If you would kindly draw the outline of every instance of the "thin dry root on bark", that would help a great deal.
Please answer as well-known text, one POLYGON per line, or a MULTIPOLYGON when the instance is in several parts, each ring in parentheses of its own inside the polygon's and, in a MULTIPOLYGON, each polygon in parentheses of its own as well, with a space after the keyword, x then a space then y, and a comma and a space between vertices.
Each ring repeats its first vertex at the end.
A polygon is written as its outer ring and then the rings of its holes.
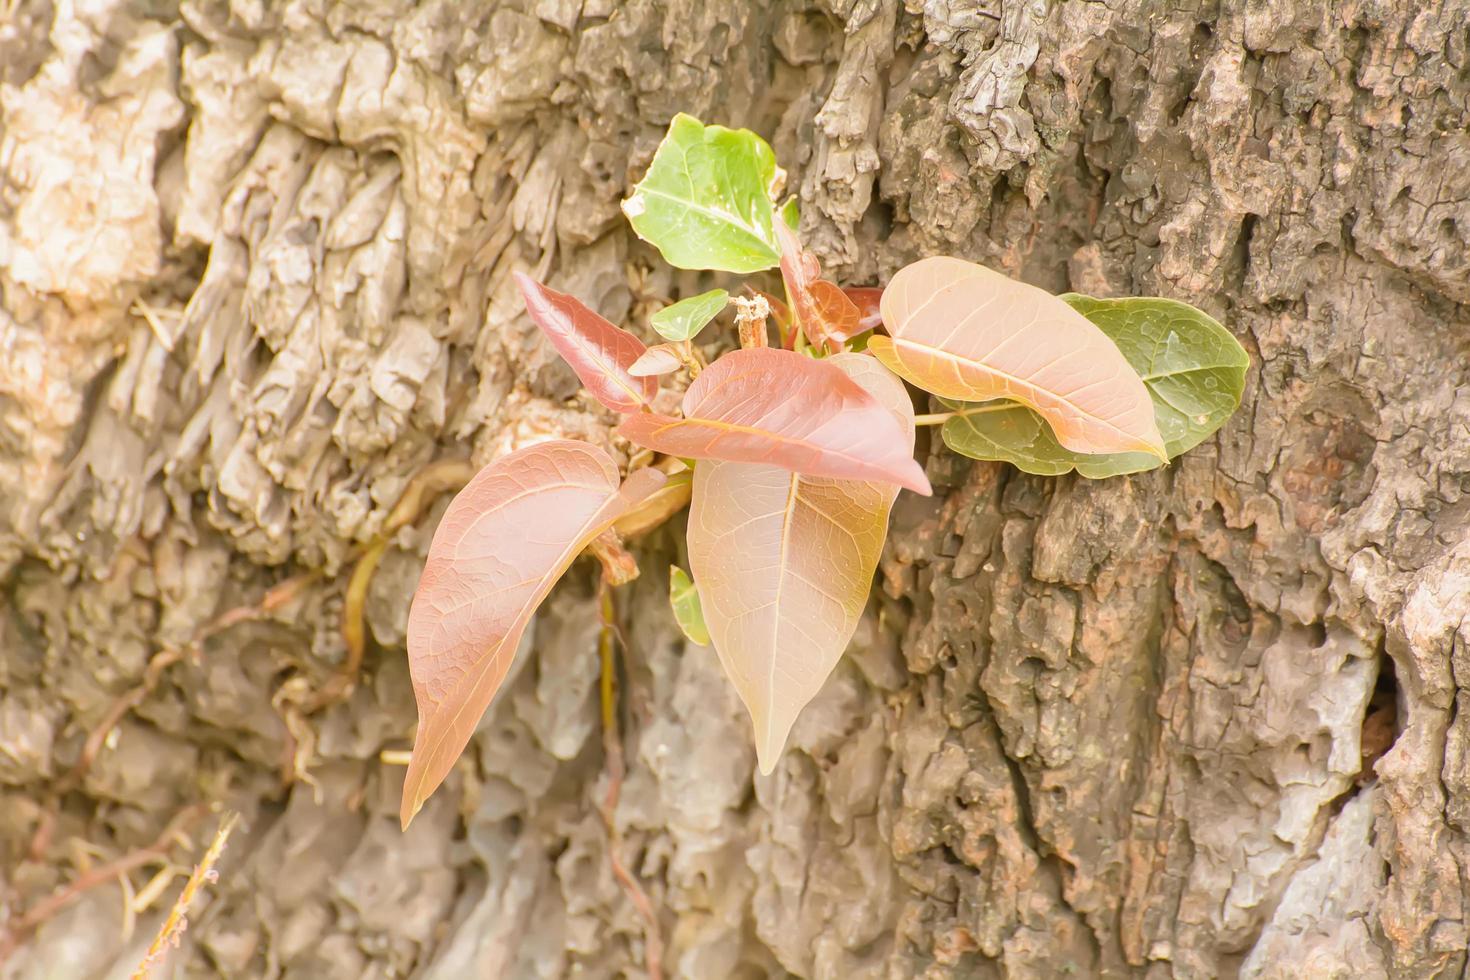
POLYGON ((0 964, 4 964, 28 936, 86 892, 115 879, 121 879, 131 872, 153 862, 163 860, 181 839, 188 828, 208 813, 210 808, 204 804, 194 804, 177 813, 159 837, 152 843, 85 872, 73 881, 22 913, 0 931, 0 964))
POLYGON ((598 641, 600 664, 600 700, 607 778, 607 790, 599 809, 608 833, 608 857, 612 872, 644 923, 645 947, 645 965, 652 980, 661 980, 663 950, 657 913, 643 887, 621 859, 623 838, 616 821, 616 810, 626 772, 617 707, 616 644, 625 642, 618 627, 611 583, 605 577, 600 581, 598 599, 601 622, 598 641))

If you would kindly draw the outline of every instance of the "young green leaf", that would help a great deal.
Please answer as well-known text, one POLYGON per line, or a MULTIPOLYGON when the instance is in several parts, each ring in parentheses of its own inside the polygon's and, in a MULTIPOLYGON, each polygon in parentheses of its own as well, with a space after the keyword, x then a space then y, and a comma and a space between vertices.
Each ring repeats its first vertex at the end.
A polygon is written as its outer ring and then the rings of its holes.
POLYGON ((410 672, 420 720, 403 793, 400 821, 405 828, 429 795, 440 785, 463 750, 504 677, 527 624, 556 581, 588 542, 665 483, 663 473, 653 469, 638 469, 620 487, 617 467, 604 451, 582 442, 559 440, 536 444, 505 456, 482 469, 451 502, 433 538, 408 618, 407 641, 410 672))
MULTIPOLYGON (((1177 457, 1213 434, 1239 406, 1249 362, 1248 354, 1225 328, 1202 311, 1179 301, 1156 298, 1099 299, 1068 293, 1060 298, 1097 325, 1119 348, 1148 389, 1168 457, 1177 457)), ((1157 458, 1147 453, 1081 454, 1062 448, 1040 416, 1024 405, 997 403, 985 406, 957 405, 958 410, 969 413, 948 420, 941 431, 945 442, 957 452, 978 459, 1008 461, 1027 472, 1054 476, 1074 469, 1084 477, 1101 478, 1143 471, 1162 465, 1157 458)))
POLYGON ((966 401, 1011 400, 1027 404, 1047 420, 1061 445, 1079 453, 1145 452, 1164 460, 1165 452, 1147 389, 1117 347, 1098 327, 1057 297, 972 263, 948 257, 932 257, 907 266, 894 277, 881 298, 882 318, 890 336, 872 336, 867 348, 899 376, 941 397, 966 401))
POLYGON ((775 267, 781 255, 773 230, 775 211, 770 195, 778 173, 771 147, 753 132, 714 125, 706 126, 683 112, 674 118, 645 176, 621 206, 637 235, 655 246, 670 264, 679 268, 721 270, 744 274, 775 267))
POLYGON ((712 642, 704 618, 699 595, 690 577, 676 564, 670 567, 670 602, 676 621, 685 637, 698 646, 709 646, 712 642))
POLYGON ((723 289, 715 289, 698 295, 681 300, 653 314, 650 319, 651 324, 659 335, 671 342, 691 341, 710 321, 722 311, 729 301, 729 293, 723 289))
POLYGON ((607 407, 623 414, 635 412, 647 406, 657 391, 657 381, 650 377, 634 377, 629 370, 645 352, 646 346, 629 332, 617 327, 574 297, 552 289, 517 271, 515 278, 532 319, 576 373, 590 393, 607 407))
MULTIPOLYGON (((866 604, 886 534, 888 516, 898 490, 894 484, 806 477, 775 466, 715 461, 697 466, 688 529, 689 555, 710 636, 725 669, 752 717, 761 771, 771 772, 801 709, 815 697, 847 647, 866 604)), ((869 356, 847 353, 826 360, 869 392, 899 424, 904 452, 912 453, 914 430, 912 407, 905 386, 869 356)))
POLYGON ((844 341, 860 332, 860 312, 848 295, 833 283, 820 279, 820 268, 815 256, 803 248, 793 231, 779 223, 775 231, 782 248, 781 271, 797 324, 809 343, 828 352, 836 352, 844 341))
POLYGON ((617 431, 627 439, 655 451, 686 458, 768 463, 796 473, 842 479, 866 479, 898 484, 925 495, 930 493, 929 483, 913 457, 894 415, 844 372, 831 364, 781 349, 759 348, 729 352, 703 371, 684 395, 684 419, 644 411, 626 419, 617 431))
POLYGON ((779 209, 780 216, 789 229, 795 230, 799 227, 800 213, 800 206, 796 196, 791 196, 779 209))

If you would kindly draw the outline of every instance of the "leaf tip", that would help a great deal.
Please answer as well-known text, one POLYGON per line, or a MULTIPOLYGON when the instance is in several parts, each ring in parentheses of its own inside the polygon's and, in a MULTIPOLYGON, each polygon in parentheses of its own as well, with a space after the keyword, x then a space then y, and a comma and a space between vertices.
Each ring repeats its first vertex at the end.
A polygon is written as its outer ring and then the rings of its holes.
POLYGON ((784 750, 785 744, 785 734, 781 736, 779 740, 774 740, 769 730, 764 738, 756 739, 757 768, 762 775, 770 775, 774 770, 784 750))
POLYGON ((796 719, 795 713, 782 718, 786 713, 781 711, 776 705, 770 705, 764 713, 764 717, 757 719, 756 715, 752 713, 756 736, 755 741, 758 768, 762 775, 769 775, 774 771, 782 756, 796 719))
POLYGON ((933 492, 932 487, 922 467, 915 461, 909 471, 906 480, 900 485, 922 496, 932 496, 933 492))
POLYGON ((400 819, 401 831, 406 832, 414 818, 422 808, 424 801, 423 795, 409 788, 417 782, 421 783, 421 780, 415 780, 411 772, 405 783, 400 810, 400 819))

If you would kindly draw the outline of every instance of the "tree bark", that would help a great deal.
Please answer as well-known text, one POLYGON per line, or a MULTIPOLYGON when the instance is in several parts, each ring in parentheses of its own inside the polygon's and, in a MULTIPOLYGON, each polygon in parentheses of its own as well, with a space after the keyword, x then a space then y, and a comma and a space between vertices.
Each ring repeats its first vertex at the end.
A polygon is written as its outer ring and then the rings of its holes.
MULTIPOLYGON (((1468 0, 1107 0, 627 0, 94 3, 17 0, 0 35, 0 658, 0 903, 11 924, 92 865, 149 846, 177 813, 216 801, 245 816, 171 966, 177 977, 643 977, 656 957, 666 977, 1443 977, 1464 975, 1470 911, 1470 12, 1468 0), (677 111, 767 134, 801 199, 804 237, 841 281, 870 284, 928 253, 967 256, 1056 291, 1180 297, 1217 315, 1253 355, 1244 406, 1220 434, 1163 471, 1104 481, 1038 478, 921 446, 937 496, 901 496, 868 618, 771 777, 756 775, 748 721, 711 652, 680 641, 665 599, 677 526, 640 544, 644 576, 620 593, 620 782, 599 733, 598 614, 587 567, 556 591, 459 769, 404 835, 394 816, 414 715, 402 645, 408 602, 442 503, 393 537, 367 595, 368 654, 350 698, 312 710, 349 657, 341 632, 348 574, 414 474, 441 458, 485 460, 547 432, 612 444, 607 422, 522 314, 510 272, 525 269, 644 333, 649 310, 715 280, 669 269, 628 231, 617 206, 677 111)), ((136 966, 180 881, 132 918, 110 881, 24 936, 0 977, 99 976, 136 966)))

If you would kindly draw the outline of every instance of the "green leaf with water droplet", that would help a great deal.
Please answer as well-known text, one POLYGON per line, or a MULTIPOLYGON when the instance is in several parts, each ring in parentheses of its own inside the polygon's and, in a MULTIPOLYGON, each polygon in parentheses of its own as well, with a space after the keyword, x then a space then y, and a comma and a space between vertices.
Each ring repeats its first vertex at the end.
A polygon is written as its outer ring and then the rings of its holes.
POLYGON ((725 289, 716 289, 684 299, 661 310, 651 316, 650 321, 656 332, 668 341, 677 342, 692 340, 728 304, 729 294, 725 289))
POLYGON ((700 598, 695 586, 689 575, 679 565, 670 566, 670 601, 677 623, 687 639, 700 646, 709 646, 711 642, 710 635, 704 619, 700 598))
MULTIPOLYGON (((1250 361, 1240 343, 1217 321, 1189 304, 1162 298, 1097 299, 1076 293, 1060 297, 1108 335, 1142 378, 1154 404, 1155 418, 1169 457, 1174 459, 1212 435, 1238 407, 1250 361)), ((1023 405, 1005 402, 967 404, 945 403, 965 414, 945 422, 941 434, 949 448, 972 458, 1010 462, 1025 472, 1055 476, 1075 469, 1083 477, 1100 478, 1144 471, 1162 465, 1157 458, 1145 453, 1079 454, 1060 446, 1042 417, 1023 405)))
POLYGON ((621 205, 636 234, 656 247, 668 263, 682 269, 719 270, 745 274, 778 266, 782 252, 772 230, 776 212, 771 196, 779 181, 774 152, 762 138, 748 130, 705 124, 683 112, 674 118, 644 177, 621 205))

